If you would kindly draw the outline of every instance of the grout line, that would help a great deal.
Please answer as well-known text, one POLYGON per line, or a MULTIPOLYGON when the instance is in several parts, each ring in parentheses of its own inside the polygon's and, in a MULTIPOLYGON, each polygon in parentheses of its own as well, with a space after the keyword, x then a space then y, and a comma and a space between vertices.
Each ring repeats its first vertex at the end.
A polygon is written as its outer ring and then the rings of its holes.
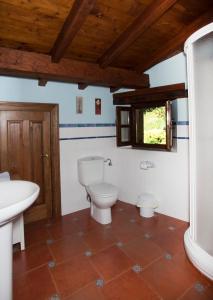
POLYGON ((120 273, 116 275, 110 279, 106 280, 106 284, 108 284, 117 279, 126 273, 130 271, 131 271, 132 266, 130 267, 129 267, 120 273))
POLYGON ((52 281, 55 287, 57 294, 61 295, 60 294, 60 292, 55 279, 50 269, 48 267, 48 271, 50 275, 52 281))
POLYGON ((186 296, 186 294, 189 290, 193 288, 194 283, 186 289, 177 299, 178 300, 184 297, 185 294, 186 296))
POLYGON ((39 268, 46 267, 48 268, 47 264, 49 263, 47 262, 45 263, 30 269, 17 274, 15 273, 13 273, 13 275, 14 281, 17 277, 22 276, 28 274, 39 269, 39 268))
POLYGON ((99 254, 101 252, 106 250, 111 247, 116 246, 116 242, 117 241, 113 242, 105 246, 104 247, 97 250, 95 250, 91 247, 85 242, 84 242, 87 246, 92 252, 94 255, 91 256, 93 256, 99 254))
MULTIPOLYGON (((155 259, 151 262, 145 266, 144 266, 143 270, 145 270, 152 265, 164 257, 163 253, 162 255, 155 259)), ((143 272, 143 271, 142 270, 142 272, 143 272)))
POLYGON ((68 263, 74 259, 78 259, 76 258, 81 257, 83 256, 83 252, 81 253, 79 255, 79 253, 70 257, 68 257, 62 260, 58 261, 56 261, 56 266, 60 266, 61 264, 68 263))
POLYGON ((140 278, 144 281, 152 292, 154 292, 154 293, 158 298, 159 296, 159 299, 163 300, 164 299, 159 293, 152 285, 147 279, 142 276, 141 278, 139 275, 140 274, 137 274, 139 277, 140 278))
POLYGON ((88 283, 75 291, 64 298, 63 297, 64 300, 69 299, 70 299, 70 296, 73 296, 85 288, 86 288, 92 284, 93 283, 95 283, 95 281, 92 281, 88 283))
POLYGON ((91 266, 96 272, 99 276, 99 277, 104 279, 105 280, 102 275, 100 271, 99 273, 99 271, 95 265, 93 263, 90 258, 88 259, 90 266, 91 264, 91 266))
POLYGON ((48 249, 50 253, 53 258, 53 259, 56 263, 56 258, 51 248, 50 249, 50 245, 47 245, 48 249))

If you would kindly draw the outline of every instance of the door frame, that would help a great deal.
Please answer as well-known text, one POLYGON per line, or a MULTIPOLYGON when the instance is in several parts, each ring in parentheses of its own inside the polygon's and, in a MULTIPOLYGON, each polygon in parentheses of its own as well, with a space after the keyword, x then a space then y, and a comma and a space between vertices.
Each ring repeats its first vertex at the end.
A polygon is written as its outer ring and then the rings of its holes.
POLYGON ((51 144, 50 142, 51 154, 51 168, 52 200, 52 217, 57 217, 61 216, 61 196, 60 173, 60 161, 59 138, 59 105, 57 104, 42 103, 22 102, 14 102, 0 101, 0 111, 31 111, 50 112, 50 138, 51 144))

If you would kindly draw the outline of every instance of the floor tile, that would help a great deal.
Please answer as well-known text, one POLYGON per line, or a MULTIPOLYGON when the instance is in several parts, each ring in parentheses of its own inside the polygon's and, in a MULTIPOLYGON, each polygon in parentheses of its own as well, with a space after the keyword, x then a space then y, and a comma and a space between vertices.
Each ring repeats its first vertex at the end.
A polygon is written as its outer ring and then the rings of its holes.
POLYGON ((187 291, 180 299, 181 300, 212 300, 213 298, 213 285, 209 287, 207 287, 203 290, 205 291, 197 291, 194 286, 187 291))
POLYGON ((114 211, 112 214, 112 221, 111 225, 113 228, 116 227, 120 227, 121 225, 125 225, 127 223, 128 225, 128 219, 130 219, 130 216, 128 217, 127 213, 123 212, 125 211, 114 211))
POLYGON ((139 278, 138 275, 134 274, 132 271, 128 271, 120 276, 114 280, 113 280, 107 284, 103 287, 103 292, 107 300, 116 300, 120 299, 125 300, 155 300, 160 299, 149 287, 145 282, 144 280, 139 278))
POLYGON ((153 236, 159 236, 159 235, 162 231, 168 227, 165 223, 161 221, 161 217, 159 214, 155 214, 152 218, 145 218, 141 217, 139 221, 137 222, 139 226, 144 232, 148 233, 153 236))
POLYGON ((196 269, 193 265, 189 260, 185 252, 185 250, 174 255, 172 259, 173 263, 177 265, 181 270, 185 272, 186 276, 187 274, 189 278, 190 277, 196 278, 197 281, 202 283, 205 287, 206 286, 210 284, 210 280, 208 279, 196 269))
POLYGON ((183 251, 184 247, 183 236, 185 229, 184 227, 184 230, 181 227, 174 230, 165 229, 162 231, 157 235, 153 236, 152 240, 160 247, 166 252, 168 252, 172 254, 174 254, 178 252, 183 251))
POLYGON ((111 229, 110 228, 108 229, 104 227, 105 228, 91 230, 85 234, 86 235, 82 237, 83 241, 88 245, 88 248, 95 252, 113 244, 115 244, 116 240, 116 239, 113 234, 111 229))
POLYGON ((104 300, 106 299, 103 294, 102 292, 102 288, 97 287, 95 283, 93 283, 75 293, 70 297, 69 297, 65 300, 104 300))
POLYGON ((154 290, 166 300, 172 300, 176 299, 182 295, 187 289, 191 287, 191 285, 197 281, 198 277, 194 273, 190 273, 178 266, 171 260, 166 260, 165 258, 161 258, 161 259, 155 262, 149 266, 144 270, 142 272, 139 276, 143 278, 152 286, 154 290))
POLYGON ((141 237, 144 235, 144 231, 135 223, 131 223, 130 220, 130 219, 125 218, 125 222, 121 223, 115 224, 112 223, 112 231, 117 240, 127 243, 139 237, 141 237))
POLYGON ((64 300, 96 300, 119 299, 123 300, 130 299, 155 299, 174 300, 178 299, 189 300, 208 300, 213 299, 213 292, 212 283, 203 276, 188 260, 183 247, 183 237, 188 225, 187 223, 158 213, 152 218, 141 218, 137 206, 118 201, 112 208, 112 223, 107 225, 101 225, 91 218, 90 209, 86 209, 54 219, 45 220, 25 225, 26 250, 21 252, 17 246, 14 255, 14 273, 15 299, 48 299, 57 294, 64 300), (99 279, 104 281, 103 287, 95 285, 99 279))
POLYGON ((56 262, 60 262, 68 259, 80 254, 82 254, 87 250, 87 246, 82 240, 82 239, 77 236, 75 236, 71 235, 73 236, 68 236, 60 240, 55 241, 53 244, 49 245, 49 248, 52 254, 54 259, 56 262))
POLYGON ((186 224, 187 223, 183 221, 169 216, 158 213, 155 214, 158 219, 159 219, 159 223, 161 223, 163 227, 175 226, 173 227, 178 228, 186 224))
POLYGON ((64 221, 58 222, 57 222, 51 225, 48 229, 49 232, 52 239, 53 238, 55 240, 60 239, 66 236, 73 235, 71 234, 76 234, 79 230, 79 229, 76 225, 71 222, 69 222, 62 220, 64 221))
POLYGON ((84 215, 78 218, 79 217, 75 217, 77 218, 75 222, 74 220, 74 223, 78 228, 81 232, 82 231, 87 232, 93 229, 96 229, 102 226, 94 220, 94 219, 91 218, 90 213, 87 214, 89 215, 84 215))
POLYGON ((83 256, 78 256, 66 262, 56 265, 56 267, 50 270, 52 274, 59 292, 62 297, 66 297, 71 295, 76 291, 84 287, 90 283, 91 282, 96 280, 99 276, 92 266, 88 259, 83 256))
POLYGON ((78 211, 72 214, 72 216, 71 220, 74 225, 78 227, 78 230, 86 232, 93 229, 101 228, 103 226, 97 222, 91 217, 90 212, 90 208, 87 209, 83 209, 85 210, 78 211))
POLYGON ((34 227, 29 230, 25 231, 25 243, 26 247, 29 246, 35 245, 40 243, 44 243, 47 241, 45 240, 51 239, 51 236, 47 228, 45 227, 39 228, 34 227))
POLYGON ((138 238, 127 244, 122 247, 121 249, 135 262, 139 264, 143 267, 155 260, 161 257, 164 253, 164 252, 160 247, 150 240, 146 240, 143 236, 142 238, 138 238))
POLYGON ((29 270, 35 268, 44 264, 46 264, 53 259, 47 246, 45 245, 40 245, 40 244, 26 249, 25 251, 21 251, 14 253, 13 258, 13 272, 15 276, 19 276, 20 274, 29 270))
POLYGON ((43 219, 45 220, 41 220, 27 224, 24 225, 25 233, 28 231, 34 230, 35 229, 39 229, 46 228, 46 224, 50 222, 52 222, 48 219, 43 219))
POLYGON ((132 260, 125 255, 122 251, 115 246, 112 246, 98 253, 91 257, 91 259, 92 263, 101 275, 106 280, 112 279, 113 277, 130 268, 133 264, 132 260))
POLYGON ((24 274, 20 275, 16 278, 15 278, 13 287, 14 295, 13 299, 16 300, 36 300, 41 299, 43 300, 50 299, 51 295, 53 295, 57 293, 54 285, 51 278, 49 271, 47 267, 41 267, 41 268, 34 270, 24 274))
POLYGON ((113 206, 112 211, 112 217, 116 218, 118 216, 123 214, 127 216, 128 217, 134 217, 140 219, 139 210, 135 205, 130 205, 125 203, 117 202, 116 205, 113 206))

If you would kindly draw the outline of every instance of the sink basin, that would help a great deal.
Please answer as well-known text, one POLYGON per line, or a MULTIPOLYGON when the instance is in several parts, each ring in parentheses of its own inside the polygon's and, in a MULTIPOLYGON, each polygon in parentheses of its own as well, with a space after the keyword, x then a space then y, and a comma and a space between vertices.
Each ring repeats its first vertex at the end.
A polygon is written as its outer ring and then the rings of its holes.
POLYGON ((27 181, 23 181, 14 180, 10 181, 6 181, 0 182, 0 267, 0 299, 9 300, 13 300, 12 291, 12 220, 33 204, 37 197, 40 189, 38 185, 34 183, 27 181))
POLYGON ((8 181, 0 182, 0 226, 4 225, 6 223, 11 221, 12 219, 25 210, 34 202, 38 195, 40 190, 38 185, 32 182, 27 181, 11 180, 12 181, 8 181))

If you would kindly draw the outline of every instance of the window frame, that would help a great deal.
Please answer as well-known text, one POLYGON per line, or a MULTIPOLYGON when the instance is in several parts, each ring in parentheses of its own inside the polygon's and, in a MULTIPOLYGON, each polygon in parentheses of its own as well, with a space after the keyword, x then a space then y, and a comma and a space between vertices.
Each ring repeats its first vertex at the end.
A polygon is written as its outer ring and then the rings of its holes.
POLYGON ((132 145, 132 107, 130 106, 117 106, 116 109, 116 134, 117 146, 119 147, 132 145), (121 122, 121 115, 122 111, 128 111, 129 113, 129 122, 128 126, 127 124, 122 125, 121 122), (124 128, 129 128, 129 141, 122 142, 121 129, 124 128))
POLYGON ((162 101, 149 102, 145 102, 138 104, 133 104, 132 106, 128 107, 117 106, 116 108, 117 120, 116 124, 117 138, 117 145, 118 147, 131 145, 132 147, 137 149, 152 150, 167 151, 171 151, 172 145, 172 129, 171 106, 171 101, 169 100, 160 100, 162 101), (158 107, 160 106, 165 106, 166 112, 166 144, 155 144, 137 143, 136 140, 136 130, 137 126, 136 119, 136 110, 139 109, 144 109, 158 107), (122 142, 121 137, 121 129, 124 125, 122 127, 121 122, 121 112, 124 110, 128 110, 130 114, 130 123, 128 127, 130 127, 130 141, 128 142, 122 142))

